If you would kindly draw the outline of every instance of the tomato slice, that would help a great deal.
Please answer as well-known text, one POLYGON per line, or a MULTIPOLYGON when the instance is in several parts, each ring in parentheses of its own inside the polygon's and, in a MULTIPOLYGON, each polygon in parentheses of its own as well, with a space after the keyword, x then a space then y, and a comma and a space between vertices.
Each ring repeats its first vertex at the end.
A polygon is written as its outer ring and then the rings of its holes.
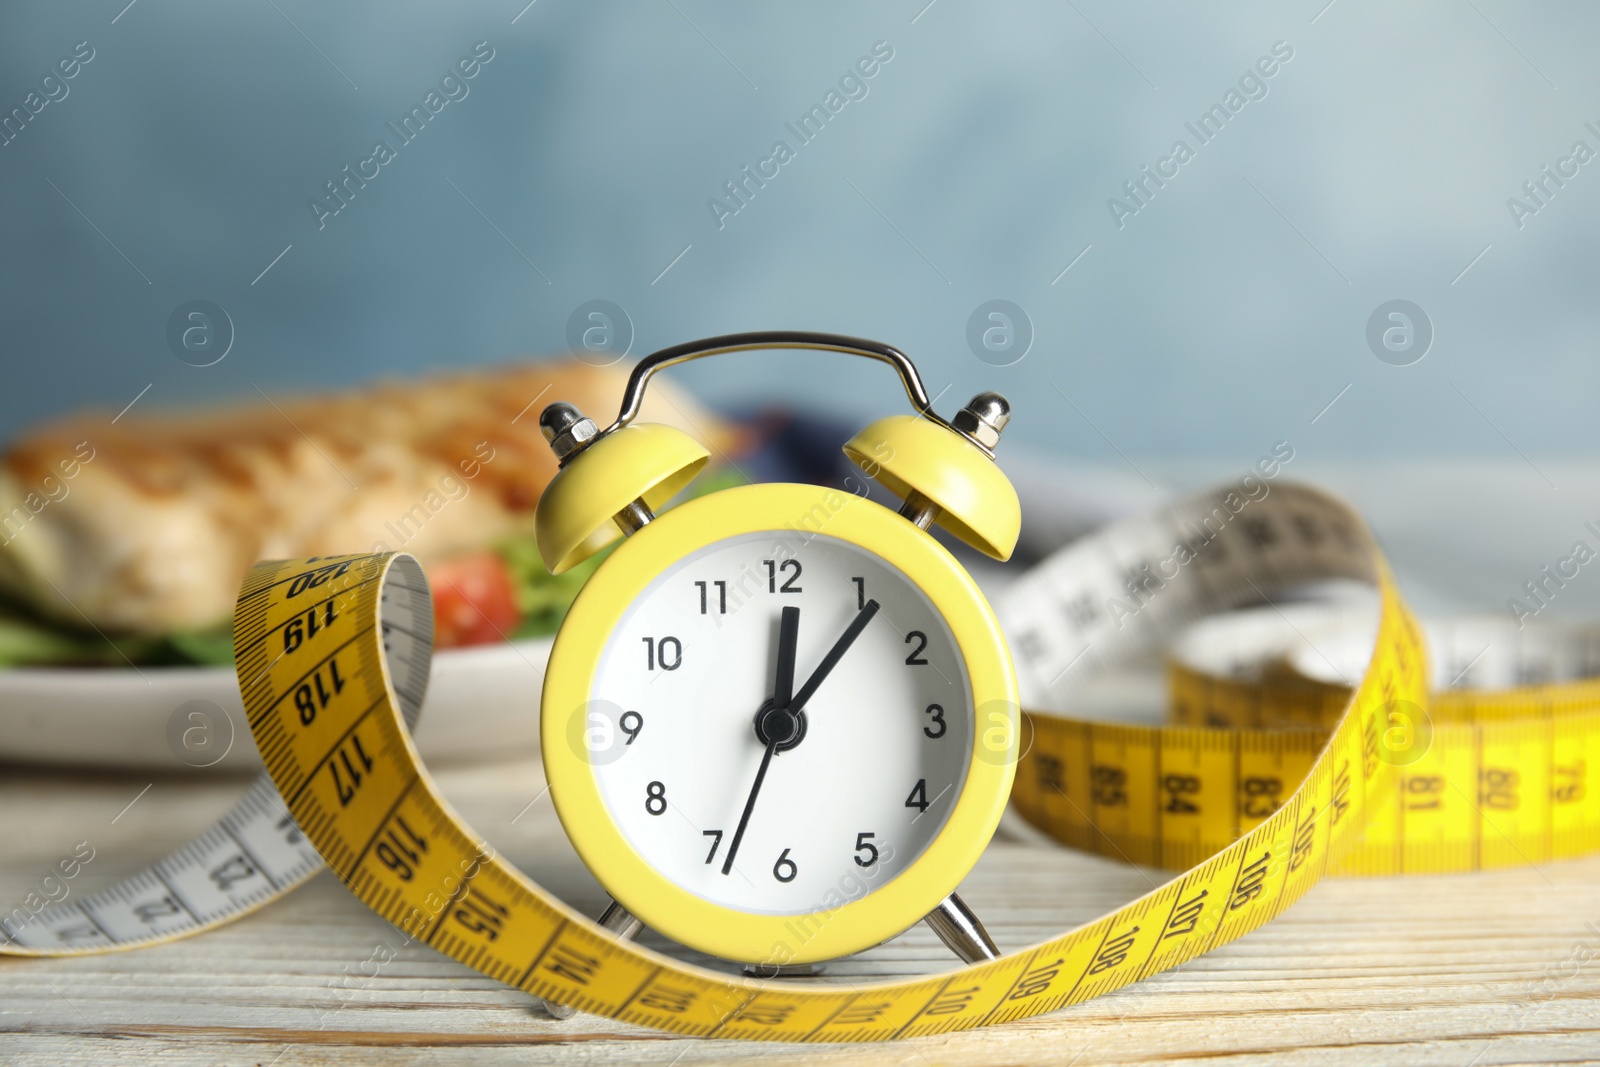
POLYGON ((516 605, 513 582, 508 568, 499 555, 488 551, 455 557, 429 566, 427 573, 434 602, 435 647, 442 648, 491 643, 507 639, 520 622, 520 613, 516 605))

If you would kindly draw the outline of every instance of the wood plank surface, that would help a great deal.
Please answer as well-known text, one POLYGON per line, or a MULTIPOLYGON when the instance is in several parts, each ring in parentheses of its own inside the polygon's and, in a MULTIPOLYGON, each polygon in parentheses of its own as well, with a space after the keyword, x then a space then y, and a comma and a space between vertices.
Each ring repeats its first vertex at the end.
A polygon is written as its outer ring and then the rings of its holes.
MULTIPOLYGON (((875 1046, 763 1046, 675 1037, 586 1015, 553 1022, 528 998, 402 937, 324 873, 290 897, 223 930, 155 949, 66 960, 0 959, 0 1064, 473 1064, 690 1064, 732 1062, 942 1064, 1280 1064, 1316 1067, 1380 1064, 1474 1065, 1600 1062, 1600 857, 1535 868, 1460 876, 1325 882, 1275 923, 1177 970, 1092 1002, 1000 1028, 875 1046)), ((8 830, 0 844, 0 897, 9 909, 82 840, 93 845, 95 857, 69 886, 85 894, 185 841, 225 809, 244 787, 236 778, 158 779, 0 767, 0 807, 8 830)), ((1011 818, 961 891, 1004 949, 1017 948, 1095 916, 1159 883, 1163 875, 1044 844, 1011 818)), ((566 842, 546 796, 537 760, 436 770, 442 789, 474 827, 532 877, 591 914, 603 897, 566 842)), ((830 967, 826 980, 840 982, 951 969, 954 960, 921 925, 897 941, 830 967)))

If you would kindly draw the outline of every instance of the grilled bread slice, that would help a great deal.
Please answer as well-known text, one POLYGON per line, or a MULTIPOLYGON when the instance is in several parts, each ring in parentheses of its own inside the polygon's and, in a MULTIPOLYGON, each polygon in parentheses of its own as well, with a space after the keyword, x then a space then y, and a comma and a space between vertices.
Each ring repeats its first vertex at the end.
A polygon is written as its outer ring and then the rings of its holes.
MULTIPOLYGON (((538 412, 556 399, 575 403, 604 427, 618 408, 627 370, 565 361, 532 363, 379 384, 357 391, 217 410, 111 419, 108 413, 84 414, 36 429, 15 443, 0 460, 0 590, 45 616, 78 628, 157 635, 211 626, 229 618, 241 577, 256 559, 404 549, 428 563, 531 531, 534 505, 558 467, 537 429, 538 412)), ((646 401, 641 420, 673 424, 702 440, 716 457, 732 446, 736 429, 659 384, 646 401)))

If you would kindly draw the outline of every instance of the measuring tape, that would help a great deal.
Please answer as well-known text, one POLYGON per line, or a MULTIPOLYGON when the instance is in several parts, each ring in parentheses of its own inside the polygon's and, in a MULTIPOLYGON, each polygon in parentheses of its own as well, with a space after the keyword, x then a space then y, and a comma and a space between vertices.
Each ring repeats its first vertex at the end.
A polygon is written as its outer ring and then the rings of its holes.
POLYGON ((1472 681, 1499 672, 1514 688, 1446 691, 1431 699, 1425 645, 1368 530, 1344 504, 1309 488, 1279 483, 1259 498, 1231 488, 1200 494, 1074 543, 1027 574, 995 604, 1015 651, 1029 715, 1012 802, 1027 820, 1065 844, 1182 872, 1165 885, 1103 917, 1035 946, 949 973, 854 987, 745 979, 696 967, 613 937, 504 862, 442 799, 409 738, 425 686, 432 643, 432 611, 421 568, 409 555, 363 555, 258 563, 243 584, 235 618, 235 648, 244 706, 269 774, 215 830, 143 873, 92 898, 44 908, 17 927, 0 918, 4 952, 57 956, 161 942, 232 919, 291 889, 325 861, 362 901, 405 933, 489 976, 555 1002, 634 1023, 695 1036, 797 1041, 878 1041, 999 1024, 1081 1002, 1179 964, 1270 921, 1326 874, 1466 870, 1571 856, 1600 847, 1600 811, 1586 792, 1600 759, 1600 681, 1600 642, 1587 632, 1548 642, 1493 634, 1474 656, 1475 633, 1452 635, 1441 665, 1472 681), (1174 726, 1146 726, 1070 718, 1102 679, 1157 662, 1168 651, 1174 726), (1351 631, 1293 600, 1316 583, 1359 584, 1372 598, 1363 650, 1349 651, 1351 631), (1251 605, 1243 618, 1202 620, 1251 605))

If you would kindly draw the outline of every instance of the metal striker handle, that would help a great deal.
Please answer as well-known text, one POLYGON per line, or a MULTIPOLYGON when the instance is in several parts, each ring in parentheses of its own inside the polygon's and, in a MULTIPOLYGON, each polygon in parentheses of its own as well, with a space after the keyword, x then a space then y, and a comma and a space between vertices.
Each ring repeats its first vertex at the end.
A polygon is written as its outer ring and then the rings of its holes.
POLYGON ((932 402, 914 365, 907 356, 892 346, 868 340, 839 335, 802 331, 761 331, 725 335, 689 342, 657 351, 644 358, 633 368, 624 392, 621 408, 617 420, 602 432, 601 437, 627 426, 639 413, 648 382, 656 372, 670 366, 705 357, 741 351, 783 348, 820 350, 860 356, 889 364, 897 371, 909 398, 919 414, 946 427, 950 424, 931 410, 932 402))

